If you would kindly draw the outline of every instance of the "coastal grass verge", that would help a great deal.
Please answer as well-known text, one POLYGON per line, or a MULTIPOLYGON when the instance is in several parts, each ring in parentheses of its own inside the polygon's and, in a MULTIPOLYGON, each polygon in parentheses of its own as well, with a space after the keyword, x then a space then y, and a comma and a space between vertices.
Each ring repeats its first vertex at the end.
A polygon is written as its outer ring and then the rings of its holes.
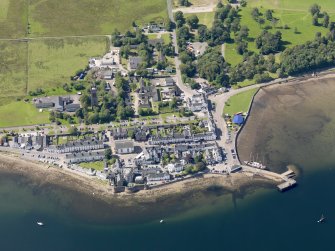
POLYGON ((39 36, 43 35, 52 36, 80 35, 103 34, 110 34, 116 29, 123 32, 131 28, 133 20, 140 25, 151 21, 164 22, 168 18, 167 13, 166 0, 132 0, 128 1, 110 0, 89 1, 73 0, 61 0, 57 1, 49 0, 36 0, 31 2, 29 9, 29 18, 31 33, 32 36, 39 36))
POLYGON ((223 113, 226 114, 233 115, 237 113, 242 112, 243 113, 248 111, 251 103, 252 98, 256 92, 257 92, 258 88, 254 88, 237 94, 229 98, 226 103, 224 109, 223 113))
POLYGON ((90 57, 103 55, 109 47, 109 43, 107 37, 96 37, 92 38, 74 38, 52 39, 45 39, 33 40, 29 42, 29 66, 28 91, 36 90, 36 88, 41 88, 44 90, 50 89, 52 94, 61 94, 66 92, 60 88, 63 84, 70 81, 70 77, 75 75, 76 71, 86 68, 88 62, 88 58, 90 57))
POLYGON ((49 122, 49 112, 39 112, 33 104, 20 101, 16 101, 0 106, 0 127, 8 127, 24 125, 44 124, 49 122))
POLYGON ((10 41, 0 41, 0 56, 1 60, 0 65, 0 98, 20 96, 24 96, 26 94, 27 76, 27 48, 28 46, 26 42, 10 41))
POLYGON ((86 163, 84 162, 79 164, 81 167, 89 169, 90 168, 92 168, 98 171, 102 171, 104 168, 104 162, 102 161, 96 161, 94 162, 86 163))

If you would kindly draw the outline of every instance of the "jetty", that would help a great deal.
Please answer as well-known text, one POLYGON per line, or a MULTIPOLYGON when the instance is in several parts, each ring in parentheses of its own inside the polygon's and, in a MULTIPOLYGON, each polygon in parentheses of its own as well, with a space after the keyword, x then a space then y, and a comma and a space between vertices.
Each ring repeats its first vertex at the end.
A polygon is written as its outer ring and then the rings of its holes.
POLYGON ((296 180, 289 178, 291 179, 289 179, 283 183, 282 183, 277 186, 278 190, 282 192, 287 190, 295 186, 297 182, 296 181, 296 180))
POLYGON ((290 189, 294 187, 297 183, 292 177, 294 177, 295 173, 291 170, 290 169, 287 171, 281 174, 266 170, 262 169, 260 169, 244 165, 241 165, 243 171, 251 172, 252 173, 256 175, 259 175, 272 180, 280 183, 277 187, 279 191, 283 192, 290 189))

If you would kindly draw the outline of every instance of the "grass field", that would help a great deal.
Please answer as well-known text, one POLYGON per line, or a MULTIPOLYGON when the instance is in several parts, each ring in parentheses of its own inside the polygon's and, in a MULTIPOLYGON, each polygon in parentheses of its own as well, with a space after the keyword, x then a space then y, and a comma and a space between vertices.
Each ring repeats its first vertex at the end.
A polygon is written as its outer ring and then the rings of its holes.
MULTIPOLYGON (((248 49, 252 51, 257 51, 254 40, 259 36, 265 26, 272 26, 271 22, 267 20, 264 25, 260 26, 251 16, 252 6, 259 7, 260 11, 264 14, 266 10, 265 6, 274 10, 273 16, 280 20, 276 25, 276 27, 272 27, 269 31, 273 33, 279 30, 282 34, 282 38, 285 47, 291 47, 295 45, 304 43, 306 41, 314 39, 316 32, 320 32, 325 35, 329 30, 321 26, 312 26, 312 18, 308 10, 311 3, 297 4, 295 3, 301 1, 262 1, 250 0, 248 3, 248 7, 244 8, 240 11, 241 19, 241 25, 246 25, 250 29, 249 34, 249 38, 248 49), (275 4, 271 2, 281 2, 280 6, 275 4), (287 29, 283 28, 286 24, 289 28, 287 29), (298 33, 295 33, 295 28, 297 28, 298 33), (306 8, 303 12, 300 8, 306 8), (274 7, 278 6, 279 10, 274 7), (297 11, 293 8, 298 8, 297 11), (279 7, 281 6, 285 6, 280 8, 279 7)), ((242 56, 237 53, 235 49, 237 45, 233 44, 226 44, 226 49, 225 54, 227 62, 228 62, 234 65, 242 61, 242 56)), ((323 4, 323 1, 317 3, 326 10, 323 4)), ((326 6, 330 5, 330 1, 325 0, 326 6)), ((330 10, 335 9, 335 4, 333 3, 330 10)), ((331 15, 331 19, 335 21, 335 15, 331 15)))
POLYGON ((235 114, 239 112, 247 112, 249 108, 253 95, 255 94, 258 89, 259 88, 254 88, 241 93, 237 94, 233 96, 226 102, 224 110, 224 114, 234 115, 235 114))
POLYGON ((49 112, 40 112, 36 109, 34 105, 30 103, 26 103, 22 101, 16 101, 5 105, 0 106, 0 127, 7 127, 20 125, 24 125, 43 124, 49 122, 49 112))
POLYGON ((0 0, 0 38, 10 38, 25 37, 27 30, 27 0, 0 0))
POLYGON ((77 70, 85 68, 88 63, 88 58, 94 56, 100 56, 104 54, 109 46, 107 38, 103 37, 99 38, 78 38, 56 39, 52 39, 34 40, 29 43, 29 78, 28 91, 38 88, 49 89, 54 88, 70 81, 70 76, 73 76, 77 70))
POLYGON ((26 94, 26 85, 27 79, 26 75, 27 65, 27 43, 23 42, 14 42, 0 41, 0 94, 0 98, 4 97, 15 96, 22 96, 26 94))
POLYGON ((87 0, 32 0, 30 7, 30 16, 29 20, 31 24, 31 33, 33 36, 40 35, 50 35, 54 36, 71 35, 104 34, 111 34, 116 28, 120 31, 124 31, 131 28, 132 21, 136 21, 139 24, 148 22, 153 20, 158 21, 163 21, 167 19, 166 0, 133 0, 129 1, 111 0, 97 0, 93 1, 87 0))

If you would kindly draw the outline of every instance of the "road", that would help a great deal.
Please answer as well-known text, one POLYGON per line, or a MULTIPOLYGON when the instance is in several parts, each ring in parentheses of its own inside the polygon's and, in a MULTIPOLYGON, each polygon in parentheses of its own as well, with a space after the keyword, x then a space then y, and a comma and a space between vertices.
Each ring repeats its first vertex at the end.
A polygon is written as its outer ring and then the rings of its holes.
POLYGON ((228 143, 227 140, 228 131, 226 122, 223 116, 222 117, 225 104, 229 98, 239 93, 252 89, 266 86, 274 84, 283 81, 283 79, 275 79, 277 80, 264 84, 258 84, 245 87, 237 89, 232 89, 228 92, 220 94, 210 96, 209 99, 216 104, 216 108, 214 112, 212 112, 213 118, 215 121, 217 127, 221 132, 217 141, 219 146, 226 150, 227 156, 227 164, 231 166, 236 164, 240 164, 238 158, 234 159, 232 154, 231 149, 233 149, 236 155, 236 151, 235 138, 232 134, 231 143, 228 143))
MULTIPOLYGON (((184 93, 186 98, 188 98, 197 93, 195 91, 183 84, 183 83, 180 70, 180 65, 181 63, 178 57, 179 53, 178 47, 176 34, 176 30, 173 30, 172 35, 172 40, 175 50, 175 58, 174 56, 176 70, 177 84, 177 85, 184 93)), ((175 22, 172 9, 172 0, 167 0, 167 4, 168 14, 169 17, 172 22, 175 22)))

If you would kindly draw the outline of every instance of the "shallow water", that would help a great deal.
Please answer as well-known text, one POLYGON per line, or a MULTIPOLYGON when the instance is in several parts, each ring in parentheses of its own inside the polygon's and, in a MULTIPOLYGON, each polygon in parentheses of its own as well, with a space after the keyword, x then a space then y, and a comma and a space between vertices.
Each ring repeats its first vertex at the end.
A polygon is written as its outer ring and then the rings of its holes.
POLYGON ((278 89, 274 88, 267 89, 265 94, 258 97, 248 122, 239 140, 238 149, 243 158, 249 158, 251 150, 260 158, 264 157, 268 165, 275 170, 284 170, 285 165, 291 163, 296 164, 301 172, 298 181, 298 187, 285 193, 279 193, 273 187, 245 188, 232 194, 216 187, 179 196, 172 196, 162 199, 154 204, 142 203, 130 208, 116 202, 109 204, 96 200, 92 195, 86 195, 60 187, 48 185, 38 186, 25 178, 0 174, 0 222, 1 250, 149 250, 279 250, 333 250, 333 230, 335 226, 335 202, 333 194, 335 179, 334 132, 335 100, 328 95, 334 91, 333 80, 322 83, 315 83, 278 89), (316 223, 323 212, 328 220, 323 224, 316 223), (46 222, 45 228, 36 226, 37 219, 46 222), (160 219, 166 220, 163 224, 159 223, 160 219))

